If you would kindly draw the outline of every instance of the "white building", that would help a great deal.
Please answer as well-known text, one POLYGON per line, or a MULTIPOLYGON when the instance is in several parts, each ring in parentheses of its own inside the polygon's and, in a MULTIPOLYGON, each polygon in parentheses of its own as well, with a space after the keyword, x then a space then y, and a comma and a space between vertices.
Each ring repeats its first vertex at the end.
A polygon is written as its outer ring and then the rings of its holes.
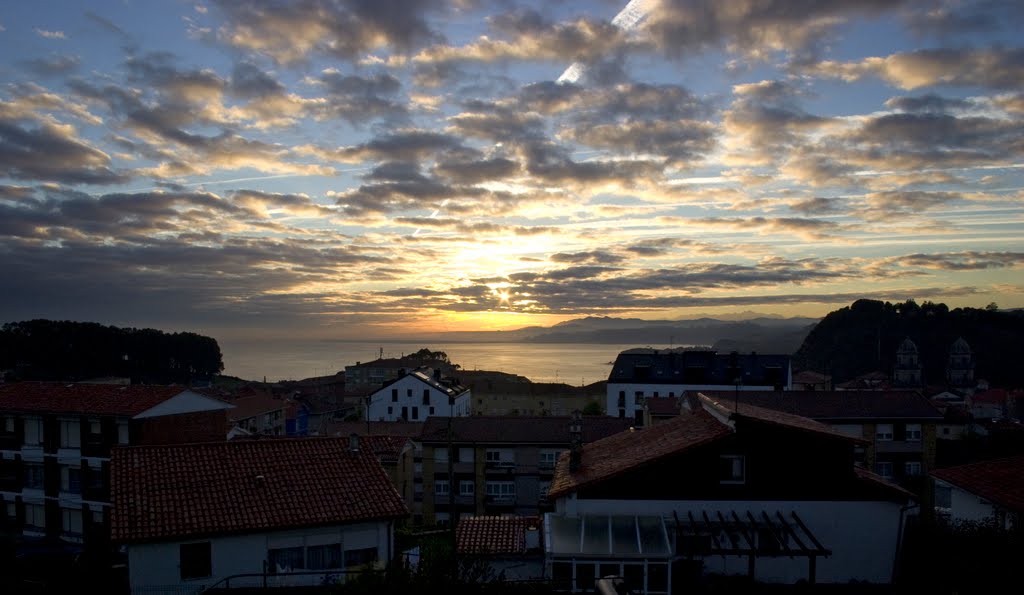
POLYGON ((197 593, 211 587, 299 586, 343 581, 347 573, 382 565, 393 558, 393 522, 408 515, 408 510, 370 448, 359 448, 359 438, 308 438, 270 439, 114 449, 111 463, 113 504, 111 537, 127 549, 131 593, 197 593))
POLYGON ((367 419, 374 421, 422 421, 430 417, 458 417, 470 415, 471 399, 471 391, 457 384, 418 370, 406 374, 384 385, 369 396, 367 419))
POLYGON ((701 574, 744 575, 756 581, 778 583, 813 582, 846 583, 853 580, 890 583, 912 494, 853 465, 853 450, 865 442, 803 417, 742 404, 723 404, 701 396, 698 409, 652 426, 621 433, 583 446, 559 459, 548 497, 555 499, 555 512, 545 515, 544 543, 548 575, 558 587, 577 592, 591 590, 598 577, 621 575, 632 592, 651 595, 685 591, 701 574))
POLYGON ((951 521, 993 522, 1006 529, 1018 527, 1024 514, 1024 455, 968 464, 938 470, 932 473, 935 483, 935 503, 937 512, 951 521))
POLYGON ((681 398, 687 391, 708 390, 755 390, 764 391, 792 389, 792 374, 789 355, 721 353, 710 351, 688 350, 684 348, 663 349, 637 348, 620 352, 614 363, 608 379, 605 411, 610 416, 635 420, 637 426, 643 426, 643 405, 646 398, 681 398))

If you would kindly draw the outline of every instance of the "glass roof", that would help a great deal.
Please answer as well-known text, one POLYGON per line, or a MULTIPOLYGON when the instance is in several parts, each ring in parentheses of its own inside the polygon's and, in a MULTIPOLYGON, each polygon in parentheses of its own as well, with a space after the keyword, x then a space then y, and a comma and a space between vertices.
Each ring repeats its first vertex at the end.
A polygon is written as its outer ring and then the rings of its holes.
POLYGON ((637 557, 668 557, 671 553, 668 531, 664 519, 660 516, 614 515, 584 515, 580 517, 563 516, 548 513, 545 517, 545 548, 548 555, 561 556, 637 557))

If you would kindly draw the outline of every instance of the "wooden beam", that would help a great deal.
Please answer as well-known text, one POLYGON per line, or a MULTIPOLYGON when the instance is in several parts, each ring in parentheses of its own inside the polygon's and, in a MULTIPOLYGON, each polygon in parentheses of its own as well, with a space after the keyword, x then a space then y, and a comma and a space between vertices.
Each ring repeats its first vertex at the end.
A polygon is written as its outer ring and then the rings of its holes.
POLYGON ((792 560, 793 556, 793 550, 788 547, 788 535, 783 531, 777 530, 766 511, 762 510, 761 514, 767 526, 782 548, 792 560))
POLYGON ((702 511, 702 514, 707 527, 711 535, 714 546, 716 550, 723 550, 726 549, 722 547, 717 538, 716 532, 712 526, 712 524, 708 516, 706 511, 702 511))
POLYGON ((797 533, 786 521, 781 512, 777 510, 776 515, 781 524, 794 540, 799 547, 802 554, 807 556, 813 555, 813 551, 808 548, 799 537, 797 533))
POLYGON ((791 511, 791 515, 801 529, 812 542, 818 550, 818 554, 827 556, 831 555, 832 552, 821 544, 796 513, 795 511, 791 511))

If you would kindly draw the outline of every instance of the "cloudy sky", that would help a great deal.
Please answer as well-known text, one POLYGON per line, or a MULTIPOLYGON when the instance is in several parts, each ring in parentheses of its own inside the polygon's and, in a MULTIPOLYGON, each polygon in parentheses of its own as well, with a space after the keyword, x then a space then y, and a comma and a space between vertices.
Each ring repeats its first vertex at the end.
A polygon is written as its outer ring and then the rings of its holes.
POLYGON ((1024 306, 1024 7, 1019 1, 776 0, 496 1, 455 0, 143 1, 41 1, 0 3, 0 269, 0 310, 5 321, 44 317, 240 336, 372 337, 431 330, 507 329, 591 315, 673 318, 749 311, 820 316, 859 297, 944 301, 951 306, 1024 306))

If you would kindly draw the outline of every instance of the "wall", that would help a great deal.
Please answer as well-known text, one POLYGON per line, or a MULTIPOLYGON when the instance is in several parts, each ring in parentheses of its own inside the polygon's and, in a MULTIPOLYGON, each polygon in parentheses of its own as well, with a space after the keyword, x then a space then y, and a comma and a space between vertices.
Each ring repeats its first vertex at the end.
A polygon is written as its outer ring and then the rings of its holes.
MULTIPOLYGON (((743 517, 748 510, 758 517, 763 510, 773 516, 779 510, 789 519, 789 511, 795 511, 823 546, 832 550, 832 556, 817 561, 817 581, 823 583, 843 583, 853 580, 886 583, 891 582, 900 518, 900 504, 876 501, 853 502, 827 501, 654 501, 582 500, 561 498, 557 504, 558 512, 570 515, 597 514, 628 515, 662 515, 671 519, 674 511, 683 519, 690 510, 698 517, 704 510, 711 516, 720 510, 725 516, 735 511, 743 517)), ((791 583, 808 577, 807 557, 780 558, 760 558, 756 560, 756 578, 761 581, 791 583)), ((715 556, 705 559, 705 572, 747 575, 747 558, 715 556)))
POLYGON ((132 445, 172 444, 194 442, 225 441, 227 434, 227 415, 225 410, 212 410, 137 419, 132 419, 130 427, 132 445))
POLYGON ((937 480, 936 483, 938 485, 951 487, 951 513, 954 520, 982 521, 995 515, 995 510, 992 504, 976 495, 944 482, 937 480))
POLYGON ((193 588, 197 592, 216 583, 226 577, 237 574, 262 573, 269 547, 282 547, 281 542, 288 545, 342 543, 342 550, 377 547, 379 560, 384 561, 393 553, 391 537, 387 521, 343 526, 330 526, 242 535, 216 537, 164 543, 132 544, 127 547, 131 593, 157 593, 163 590, 179 593, 188 592, 193 588), (194 543, 208 540, 211 544, 212 575, 208 578, 185 580, 180 579, 179 543, 194 543))
MULTIPOLYGON (((630 419, 634 418, 636 410, 642 410, 643 406, 635 404, 635 396, 636 392, 642 392, 644 397, 652 397, 656 391, 659 397, 680 396, 687 391, 724 391, 735 390, 735 385, 700 385, 678 384, 626 383, 608 383, 605 410, 606 416, 619 417, 618 397, 621 391, 625 391, 625 418, 630 419)), ((774 386, 746 385, 741 385, 739 390, 762 391, 774 391, 774 386)))
POLYGON ((454 405, 449 404, 447 394, 410 374, 371 394, 369 412, 369 419, 373 421, 396 421, 402 419, 402 407, 407 408, 409 421, 422 421, 431 416, 437 417, 460 416, 469 414, 471 395, 468 390, 456 398, 454 405), (430 390, 430 405, 423 404, 423 390, 430 390), (392 391, 397 391, 397 401, 392 401, 392 391), (412 416, 414 406, 418 416, 412 416), (430 413, 430 407, 434 407, 434 412, 430 413))

